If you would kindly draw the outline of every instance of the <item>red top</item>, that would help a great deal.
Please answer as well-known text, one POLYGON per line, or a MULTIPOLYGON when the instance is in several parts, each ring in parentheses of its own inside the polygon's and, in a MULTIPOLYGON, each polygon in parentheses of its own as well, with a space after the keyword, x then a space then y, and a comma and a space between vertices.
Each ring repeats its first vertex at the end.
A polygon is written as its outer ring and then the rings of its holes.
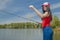
POLYGON ((51 17, 49 15, 48 17, 42 18, 42 28, 44 28, 46 26, 50 26, 51 17))

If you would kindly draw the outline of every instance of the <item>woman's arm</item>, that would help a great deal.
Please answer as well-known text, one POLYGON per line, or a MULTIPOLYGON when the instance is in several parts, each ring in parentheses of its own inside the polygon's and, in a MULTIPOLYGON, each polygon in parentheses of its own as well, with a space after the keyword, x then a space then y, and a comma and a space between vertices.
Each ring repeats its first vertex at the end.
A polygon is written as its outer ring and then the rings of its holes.
POLYGON ((48 14, 48 12, 46 12, 43 14, 37 9, 32 5, 30 5, 29 8, 33 9, 36 13, 36 14, 42 18, 46 17, 48 14))

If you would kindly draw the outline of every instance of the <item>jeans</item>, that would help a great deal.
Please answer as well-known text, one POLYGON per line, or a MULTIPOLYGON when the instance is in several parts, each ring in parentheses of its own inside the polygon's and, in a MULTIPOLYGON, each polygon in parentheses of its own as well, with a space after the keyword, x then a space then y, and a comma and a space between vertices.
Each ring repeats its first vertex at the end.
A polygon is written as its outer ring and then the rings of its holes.
POLYGON ((43 28, 43 40, 53 40, 53 31, 51 27, 49 26, 47 26, 43 28))

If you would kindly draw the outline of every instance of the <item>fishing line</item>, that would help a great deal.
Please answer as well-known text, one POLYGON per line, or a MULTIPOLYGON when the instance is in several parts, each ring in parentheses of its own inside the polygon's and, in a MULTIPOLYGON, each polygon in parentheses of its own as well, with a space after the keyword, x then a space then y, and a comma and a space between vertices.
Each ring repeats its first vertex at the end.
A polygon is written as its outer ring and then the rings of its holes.
POLYGON ((5 13, 8 14, 13 15, 17 17, 26 19, 27 20, 32 21, 36 23, 41 24, 41 23, 31 19, 20 16, 16 15, 17 14, 10 13, 6 11, 2 10, 0 10, 0 11, 5 13))

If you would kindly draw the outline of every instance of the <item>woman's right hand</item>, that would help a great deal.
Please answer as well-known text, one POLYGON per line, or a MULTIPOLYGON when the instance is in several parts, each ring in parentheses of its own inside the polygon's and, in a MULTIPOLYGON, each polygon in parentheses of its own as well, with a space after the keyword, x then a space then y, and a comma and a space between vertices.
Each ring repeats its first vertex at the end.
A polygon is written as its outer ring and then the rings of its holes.
POLYGON ((29 5, 29 8, 34 9, 34 6, 33 5, 29 5))

